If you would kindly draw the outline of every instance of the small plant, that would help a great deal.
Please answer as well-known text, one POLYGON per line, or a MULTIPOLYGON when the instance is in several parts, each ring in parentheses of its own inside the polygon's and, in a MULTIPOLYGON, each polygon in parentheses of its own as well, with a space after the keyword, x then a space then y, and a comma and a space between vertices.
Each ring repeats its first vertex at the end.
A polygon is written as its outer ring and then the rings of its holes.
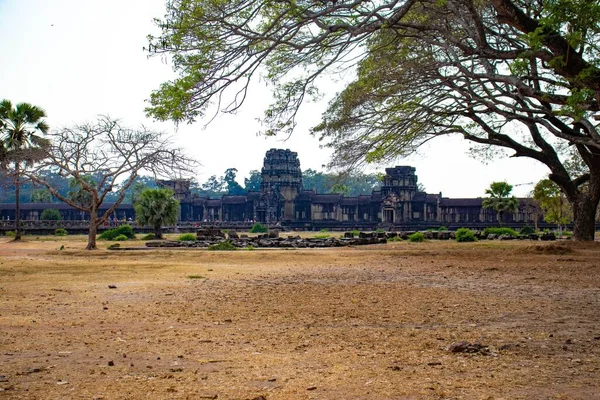
POLYGON ((314 238, 317 239, 326 239, 330 237, 330 235, 328 234, 318 234, 320 235, 315 235, 314 238))
POLYGON ((68 233, 65 229, 59 228, 58 227, 55 231, 55 236, 67 236, 68 234, 68 233))
POLYGON ((252 227, 250 231, 250 233, 265 233, 268 231, 268 227, 265 226, 259 223, 255 223, 252 227))
POLYGON ((130 225, 125 224, 113 229, 109 229, 103 232, 99 237, 99 239, 104 240, 116 240, 116 237, 123 235, 130 239, 135 239, 135 235, 133 229, 130 225))
POLYGON ((183 233, 185 234, 181 234, 178 238, 178 241, 195 241, 196 239, 196 235, 192 233, 183 233))
POLYGON ((352 233, 353 237, 358 237, 360 232, 359 230, 351 230, 353 231, 349 231, 352 233))
POLYGON ((253 246, 248 246, 243 249, 249 251, 254 251, 255 249, 255 247, 253 246))
POLYGON ((508 235, 513 236, 513 237, 518 235, 518 233, 514 230, 510 228, 502 227, 489 227, 484 229, 483 234, 486 237, 491 234, 502 235, 508 235))
POLYGON ((117 241, 127 241, 129 239, 126 235, 122 234, 117 236, 112 240, 117 241))
POLYGON ((563 231, 562 234, 562 236, 567 237, 572 237, 573 233, 572 231, 563 231))
POLYGON ((425 235, 421 232, 415 232, 408 237, 408 241, 411 242, 423 242, 425 239, 425 235))
POLYGON ((375 232, 380 233, 386 232, 384 229, 380 228, 379 228, 375 230, 375 232))
POLYGON ((326 232, 330 231, 326 228, 322 228, 321 230, 320 228, 320 232, 326 232))
POLYGON ((234 246, 229 240, 212 245, 208 246, 208 250, 215 251, 234 251, 238 248, 234 246))
POLYGON ((441 226, 436 230, 441 231, 446 231, 448 230, 447 227, 443 226, 441 226))
POLYGON ((535 229, 532 227, 527 225, 527 226, 522 227, 519 232, 519 234, 524 235, 528 235, 533 234, 535 233, 535 229))
POLYGON ((457 242, 472 242, 477 241, 477 237, 475 236, 475 232, 469 229, 465 228, 459 228, 455 233, 455 237, 457 242))
POLYGON ((388 238, 387 241, 390 242, 399 242, 404 240, 399 236, 393 236, 395 237, 388 238))
POLYGON ((140 239, 143 240, 151 240, 155 239, 155 235, 154 233, 150 233, 145 235, 140 239))
POLYGON ((14 238, 16 237, 16 232, 14 231, 7 231, 6 234, 7 237, 14 238))

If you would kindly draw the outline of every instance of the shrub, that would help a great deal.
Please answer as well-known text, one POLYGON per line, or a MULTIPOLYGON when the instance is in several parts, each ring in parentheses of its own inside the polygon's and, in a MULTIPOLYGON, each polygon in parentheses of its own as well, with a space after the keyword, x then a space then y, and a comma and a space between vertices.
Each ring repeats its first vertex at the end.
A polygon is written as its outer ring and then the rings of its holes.
POLYGON ((55 231, 55 236, 67 236, 68 234, 68 233, 65 229, 59 228, 58 227, 55 231))
POLYGON ((425 235, 421 232, 415 232, 408 237, 408 241, 411 242, 423 242, 425 239, 425 235))
POLYGON ((50 220, 55 221, 62 220, 62 216, 60 212, 58 210, 54 209, 44 209, 40 215, 40 219, 43 220, 50 220))
POLYGON ((330 237, 330 235, 328 234, 318 234, 320 235, 315 235, 314 238, 317 239, 326 239, 330 237))
POLYGON ((7 231, 6 234, 7 237, 14 238, 16 237, 16 232, 14 231, 7 231))
POLYGON ((155 235, 154 233, 150 233, 145 235, 140 239, 143 240, 151 240, 155 239, 155 235))
POLYGON ((330 231, 326 228, 322 228, 321 230, 320 228, 320 232, 326 232, 330 231))
POLYGON ((259 223, 255 223, 252 227, 250 231, 252 233, 265 233, 268 231, 268 227, 265 226, 259 223))
POLYGON ((212 245, 208 246, 208 250, 217 251, 233 251, 238 249, 234 246, 229 240, 212 245))
POLYGON ((127 241, 129 239, 126 235, 122 234, 121 234, 117 236, 112 240, 117 241, 127 241))
POLYGON ((459 228, 455 233, 455 237, 457 242, 472 242, 477 241, 477 239, 475 235, 475 232, 469 229, 465 228, 459 228))
POLYGON ((443 226, 441 226, 436 230, 441 231, 446 231, 448 230, 447 227, 443 226))
POLYGON ((129 239, 135 239, 135 235, 133 229, 130 225, 125 224, 113 229, 109 229, 103 232, 99 237, 99 239, 104 240, 117 240, 116 238, 121 235, 125 236, 129 239))
POLYGON ((395 237, 388 238, 387 241, 390 242, 398 242, 403 241, 402 237, 398 236, 393 236, 395 237))
POLYGON ((196 235, 192 233, 183 233, 185 234, 181 234, 178 238, 178 241, 195 241, 196 239, 196 235))
POLYGON ((518 234, 516 231, 510 228, 504 227, 489 227, 484 229, 483 234, 486 237, 491 234, 502 235, 509 234, 507 235, 513 236, 517 236, 518 234))
POLYGON ((120 244, 118 243, 114 243, 109 245, 108 244, 107 249, 115 249, 120 248, 120 244))
POLYGON ((525 226, 521 228, 519 232, 522 235, 528 235, 533 234, 535 233, 535 229, 533 227, 529 226, 525 226))
POLYGON ((359 230, 352 230, 351 232, 353 236, 354 237, 358 237, 360 232, 359 230))
POLYGON ((386 232, 385 229, 379 228, 375 230, 375 232, 380 233, 386 232))

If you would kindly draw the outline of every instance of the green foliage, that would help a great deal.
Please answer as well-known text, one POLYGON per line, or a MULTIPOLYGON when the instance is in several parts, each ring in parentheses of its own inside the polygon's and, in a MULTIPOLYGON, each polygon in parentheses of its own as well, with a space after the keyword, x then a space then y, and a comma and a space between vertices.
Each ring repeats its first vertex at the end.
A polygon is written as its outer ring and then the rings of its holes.
POLYGON ((389 238, 386 240, 389 242, 399 242, 403 241, 402 237, 398 236, 393 237, 389 238))
POLYGON ((59 210, 53 209, 44 209, 40 215, 40 219, 45 221, 48 220, 57 221, 62 220, 62 216, 59 210))
POLYGON ((321 227, 320 232, 328 232, 330 231, 326 228, 322 228, 321 227))
POLYGON ((148 233, 150 234, 145 234, 147 235, 142 236, 141 240, 151 240, 155 239, 155 237, 154 233, 148 233))
POLYGON ((14 238, 16 237, 16 232, 14 231, 7 231, 6 234, 7 237, 14 238))
POLYGON ((326 239, 330 237, 330 235, 328 234, 318 234, 320 235, 315 235, 314 238, 317 239, 326 239))
POLYGON ((497 219, 500 225, 502 225, 503 219, 505 212, 514 212, 518 209, 519 203, 517 199, 513 196, 511 194, 513 186, 505 182, 493 182, 490 186, 490 188, 485 191, 488 197, 483 199, 482 204, 483 208, 489 208, 494 209, 497 213, 497 219))
POLYGON ((140 194, 138 201, 134 206, 136 214, 136 221, 143 226, 151 226, 157 239, 163 238, 161 229, 163 225, 173 225, 177 223, 179 211, 179 203, 174 197, 173 191, 169 189, 147 189, 140 194))
POLYGON ((248 246, 243 249, 249 251, 254 251, 255 249, 255 247, 253 246, 248 246))
POLYGON ((55 231, 55 236, 67 236, 68 234, 68 233, 65 229, 59 228, 58 227, 55 231))
POLYGON ((52 202, 52 196, 48 190, 44 189, 42 189, 38 190, 32 191, 31 196, 31 202, 34 203, 48 203, 52 202))
POLYGON ((421 232, 416 232, 410 235, 409 234, 408 241, 411 242, 424 242, 425 240, 425 235, 421 232))
POLYGON ((477 237, 475 236, 475 232, 469 229, 465 228, 459 228, 455 233, 455 237, 457 242, 472 242, 477 241, 477 237))
POLYGON ((360 231, 358 230, 353 230, 349 232, 352 233, 353 237, 358 237, 360 233, 360 231))
POLYGON ((195 241, 196 239, 196 235, 192 233, 184 233, 179 236, 177 240, 180 241, 195 241))
POLYGON ((112 243, 107 246, 107 249, 115 249, 120 248, 120 244, 118 243, 112 243))
POLYGON ((519 230, 519 234, 523 235, 527 235, 534 234, 535 232, 535 228, 528 225, 523 227, 519 230))
POLYGON ((116 238, 119 236, 124 236, 128 239, 134 239, 135 235, 133 229, 130 225, 126 224, 115 228, 106 230, 100 234, 99 239, 104 240, 117 240, 116 238))
POLYGON ((117 235, 114 239, 114 241, 127 241, 129 239, 128 236, 127 236, 123 234, 121 234, 117 235))
POLYGON ((503 227, 488 227, 484 229, 483 234, 486 237, 491 234, 502 235, 509 235, 514 237, 518 235, 518 234, 514 229, 503 227))
POLYGON ((448 229, 448 228, 444 226, 441 226, 436 230, 441 231, 447 231, 448 229))
POLYGON ((560 228, 569 222, 572 216, 572 210, 570 205, 566 198, 560 189, 555 183, 548 179, 541 179, 535 186, 533 192, 534 198, 540 205, 544 213, 544 221, 555 224, 560 228))
POLYGON ((239 249, 233 245, 229 240, 228 240, 212 245, 208 246, 208 250, 215 251, 234 251, 239 249))
POLYGON ((255 223, 250 230, 250 233, 264 233, 268 231, 268 227, 265 226, 259 223, 255 223))
POLYGON ((261 172, 257 170, 251 170, 249 174, 250 174, 249 177, 244 179, 244 184, 246 192, 247 191, 259 191, 260 189, 261 184, 262 180, 261 172))

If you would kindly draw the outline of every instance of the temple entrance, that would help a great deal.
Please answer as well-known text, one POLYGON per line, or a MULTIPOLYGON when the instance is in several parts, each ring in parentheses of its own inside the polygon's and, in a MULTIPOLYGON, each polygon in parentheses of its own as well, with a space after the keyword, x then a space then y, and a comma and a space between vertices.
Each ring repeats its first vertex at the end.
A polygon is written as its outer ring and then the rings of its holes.
POLYGON ((383 212, 383 222, 394 223, 394 221, 395 211, 392 209, 385 209, 383 212))

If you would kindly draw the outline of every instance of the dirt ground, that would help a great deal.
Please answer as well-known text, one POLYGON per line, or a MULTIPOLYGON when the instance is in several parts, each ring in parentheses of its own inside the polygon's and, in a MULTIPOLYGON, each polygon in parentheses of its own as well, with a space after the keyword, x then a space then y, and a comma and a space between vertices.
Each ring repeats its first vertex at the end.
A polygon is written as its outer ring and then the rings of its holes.
POLYGON ((0 399, 396 399, 600 399, 600 243, 581 245, 535 244, 531 242, 481 242, 470 244, 443 242, 412 243, 402 242, 362 247, 334 249, 215 252, 203 250, 101 251, 85 252, 84 242, 71 239, 43 241, 33 239, 17 244, 0 238, 0 399), (475 353, 451 352, 449 347, 462 340, 487 346, 475 353))

